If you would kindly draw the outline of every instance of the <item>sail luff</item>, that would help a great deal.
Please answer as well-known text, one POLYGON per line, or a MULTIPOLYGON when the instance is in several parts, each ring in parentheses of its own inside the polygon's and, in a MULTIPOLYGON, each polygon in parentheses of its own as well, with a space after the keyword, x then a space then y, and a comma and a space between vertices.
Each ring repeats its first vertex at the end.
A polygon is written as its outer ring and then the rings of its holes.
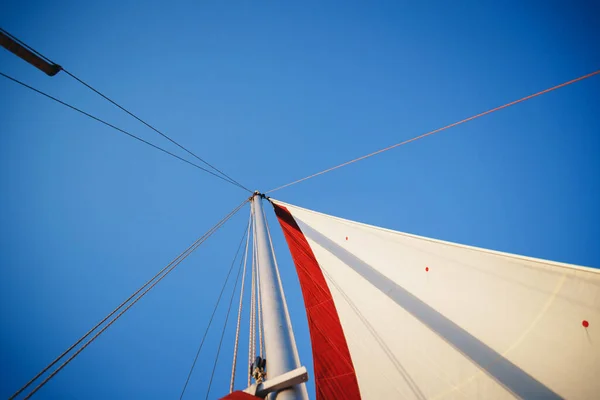
POLYGON ((286 208, 275 204, 274 208, 293 258, 301 285, 309 324, 312 347, 317 399, 337 399, 343 392, 345 400, 360 399, 360 395, 354 367, 352 361, 334 302, 322 272, 308 243, 292 216, 286 208))

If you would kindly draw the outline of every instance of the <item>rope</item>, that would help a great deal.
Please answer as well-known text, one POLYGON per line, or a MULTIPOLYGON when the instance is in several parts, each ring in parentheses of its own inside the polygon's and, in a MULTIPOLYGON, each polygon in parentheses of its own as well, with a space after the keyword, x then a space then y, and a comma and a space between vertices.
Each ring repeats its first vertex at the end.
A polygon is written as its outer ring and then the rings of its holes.
POLYGON ((238 206, 183 252, 126 300, 122 303, 100 322, 91 329, 58 357, 54 360, 14 394, 8 400, 12 400, 35 382, 40 376, 46 372, 56 364, 92 333, 139 293, 144 290, 141 294, 126 307, 113 319, 90 339, 69 358, 54 371, 28 394, 25 399, 29 398, 33 395, 89 345, 138 301, 150 290, 176 267, 235 214, 243 207, 248 199, 238 206))
MULTIPOLYGON (((247 266, 248 251, 249 245, 250 231, 248 231, 248 235, 246 237, 246 242, 244 254, 244 258, 243 263, 244 263, 242 277, 241 288, 238 311, 236 331, 234 348, 233 357, 231 377, 230 384, 230 393, 233 392, 234 383, 235 379, 235 372, 237 364, 237 355, 239 343, 239 335, 240 331, 243 300, 245 281, 247 266)), ((250 224, 252 221, 252 213, 250 216, 250 224)))
MULTIPOLYGON (((256 304, 258 319, 259 346, 259 356, 264 359, 263 344, 264 344, 263 339, 263 332, 262 309, 261 293, 260 280, 260 270, 258 262, 258 242, 257 244, 256 251, 257 261, 256 276, 257 306, 256 304)), ((255 198, 255 201, 261 201, 260 197, 259 199, 255 198)))
POLYGON ((569 85, 591 77, 600 73, 600 69, 593 72, 552 87, 514 101, 467 118, 415 137, 410 139, 390 146, 357 158, 324 170, 268 191, 264 193, 271 193, 276 191, 315 177, 376 155, 395 148, 418 140, 442 131, 470 121, 486 115, 517 104, 569 85))
MULTIPOLYGON (((61 71, 62 70, 71 77, 111 103, 151 129, 203 163, 222 175, 231 183, 249 192, 252 192, 248 189, 225 173, 203 159, 185 147, 137 116, 102 93, 67 70, 60 66, 61 71)), ((49 63, 51 64, 58 65, 54 62, 37 51, 22 41, 0 27, 0 31, 32 52, 49 63)))
POLYGON ((149 146, 197 168, 228 183, 233 183, 221 176, 216 174, 213 172, 181 157, 139 137, 125 130, 118 127, 80 109, 61 100, 24 83, 10 76, 0 72, 0 75, 33 91, 59 103, 90 118, 141 142, 149 146))
POLYGON ((43 374, 85 339, 94 331, 105 322, 120 309, 158 277, 160 275, 176 261, 189 251, 203 236, 177 257, 150 279, 128 298, 124 301, 103 319, 99 322, 85 334, 81 337, 72 345, 42 370, 20 389, 9 398, 9 400, 13 399, 29 386, 43 374))
MULTIPOLYGON (((250 366, 254 360, 255 354, 255 346, 256 314, 255 292, 255 288, 256 258, 256 233, 255 222, 253 225, 253 257, 251 267, 251 298, 250 317, 249 340, 249 359, 248 365, 250 366)), ((251 383, 251 373, 249 373, 248 380, 248 387, 251 383)), ((254 222, 256 217, 253 210, 253 216, 254 222)))
POLYGON ((267 232, 268 237, 271 249, 272 256, 274 263, 278 283, 280 290, 282 294, 282 301, 286 317, 288 328, 294 343, 293 349, 294 355, 297 365, 300 365, 300 360, 297 348, 295 344, 295 339, 292 326, 289 317, 289 312, 283 286, 281 279, 280 272, 275 252, 269 225, 263 208, 262 210, 267 232))
POLYGON ((258 322, 259 344, 259 356, 264 359, 264 354, 263 350, 264 346, 263 335, 263 331, 262 308, 261 296, 260 277, 260 268, 257 267, 256 278, 257 300, 257 308, 258 322))
POLYGON ((229 279, 237 258, 243 242, 245 236, 250 234, 249 233, 251 219, 249 218, 248 224, 240 241, 225 280, 222 287, 207 326, 205 330, 198 349, 195 356, 191 367, 185 382, 184 386, 180 395, 180 400, 183 398, 185 392, 188 385, 202 348, 209 330, 210 328, 217 310, 221 299, 229 279))
POLYGON ((212 383, 214 376, 219 357, 226 329, 227 324, 231 310, 236 290, 239 279, 242 269, 242 260, 240 260, 240 265, 234 286, 231 296, 229 305, 222 331, 217 353, 213 367, 205 399, 208 400, 212 383))
POLYGON ((255 241, 254 239, 254 254, 253 256, 255 261, 254 264, 254 294, 254 307, 253 328, 252 359, 251 361, 253 362, 257 353, 256 348, 256 332, 258 329, 257 319, 259 313, 258 308, 258 286, 257 288, 258 280, 259 261, 258 256, 258 241, 256 238, 256 223, 254 226, 255 241))

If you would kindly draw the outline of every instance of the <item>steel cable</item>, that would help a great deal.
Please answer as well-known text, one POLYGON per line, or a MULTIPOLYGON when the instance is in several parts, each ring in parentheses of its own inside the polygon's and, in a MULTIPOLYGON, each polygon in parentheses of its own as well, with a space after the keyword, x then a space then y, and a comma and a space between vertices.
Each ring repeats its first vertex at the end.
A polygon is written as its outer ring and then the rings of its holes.
POLYGON ((215 232, 244 206, 250 200, 246 200, 238 206, 209 230, 178 256, 117 307, 103 319, 48 365, 9 398, 11 400, 15 398, 30 386, 47 371, 55 365, 96 330, 105 322, 128 303, 129 303, 121 312, 90 339, 69 358, 54 371, 28 394, 25 399, 29 398, 34 394, 90 344, 102 333, 118 319, 159 282, 166 276, 215 232), (130 301, 141 292, 142 292, 135 300, 130 301))
MULTIPOLYGON (((167 135, 145 121, 124 107, 117 103, 107 96, 70 72, 63 67, 59 66, 61 70, 71 77, 120 109, 160 135, 191 155, 195 158, 226 178, 225 180, 251 193, 251 191, 221 170, 206 161, 167 135)), ((42 54, 13 35, 1 28, 0 31, 13 40, 48 62, 52 64, 58 65, 47 57, 42 54)))
POLYGON ((321 171, 297 180, 270 190, 264 193, 270 193, 293 185, 315 177, 365 159, 395 148, 418 140, 442 131, 478 118, 533 98, 594 76, 600 73, 600 69, 593 72, 552 87, 503 105, 475 115, 426 133, 398 143, 343 163, 321 171))
POLYGON ((236 252, 218 297, 217 301, 214 306, 213 311, 203 335, 198 349, 185 382, 184 386, 180 395, 180 400, 183 398, 191 377, 204 343, 209 330, 211 326, 225 289, 228 282, 236 260, 242 245, 244 239, 247 235, 249 238, 249 233, 251 218, 249 218, 248 225, 240 241, 236 252))

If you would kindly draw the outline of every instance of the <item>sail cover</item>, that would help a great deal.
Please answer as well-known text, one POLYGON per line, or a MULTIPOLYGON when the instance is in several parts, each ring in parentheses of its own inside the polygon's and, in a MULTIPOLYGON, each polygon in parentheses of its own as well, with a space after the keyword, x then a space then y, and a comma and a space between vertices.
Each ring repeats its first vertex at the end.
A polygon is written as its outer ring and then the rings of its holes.
POLYGON ((305 302, 313 351, 317 399, 455 399, 554 398, 591 399, 600 397, 600 270, 530 258, 421 237, 326 215, 271 199, 295 263, 305 302))

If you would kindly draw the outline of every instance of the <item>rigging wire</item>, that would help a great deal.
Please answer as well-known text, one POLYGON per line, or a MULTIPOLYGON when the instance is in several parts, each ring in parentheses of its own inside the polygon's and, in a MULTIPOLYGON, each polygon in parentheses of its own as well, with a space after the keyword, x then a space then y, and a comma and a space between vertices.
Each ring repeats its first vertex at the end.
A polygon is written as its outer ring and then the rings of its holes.
POLYGON ((145 144, 197 168, 214 176, 224 181, 235 185, 234 183, 219 175, 201 166, 183 158, 150 142, 147 141, 131 133, 101 119, 61 100, 31 86, 10 76, 0 72, 0 75, 33 91, 59 103, 88 117, 99 122, 124 134, 145 144))
MULTIPOLYGON (((251 193, 253 192, 247 188, 221 170, 217 168, 188 149, 167 135, 145 121, 124 107, 117 103, 107 96, 70 72, 63 67, 59 66, 66 74, 88 88, 140 122, 177 146, 201 162, 227 178, 225 180, 251 193)), ((52 64, 58 65, 13 35, 1 28, 0 31, 29 50, 48 62, 52 64)))
POLYGON ((194 153, 186 148, 182 145, 137 116, 117 103, 94 88, 70 72, 63 68, 64 72, 105 99, 148 127, 180 148, 201 162, 222 175, 235 185, 251 193, 253 192, 221 170, 217 168, 194 153))
POLYGON ((116 308, 59 356, 10 397, 9 400, 14 399, 31 385, 46 372, 55 365, 77 346, 94 332, 99 327, 128 303, 126 307, 85 343, 73 354, 28 394, 24 399, 28 399, 40 389, 97 338, 156 285, 163 279, 185 259, 241 209, 249 200, 247 199, 222 219, 216 224, 152 278, 148 281, 126 300, 116 308), (138 293, 138 297, 131 301, 138 293))
MULTIPOLYGON (((31 47, 16 37, 2 28, 0 26, 0 32, 4 33, 4 34, 30 51, 46 61, 51 64, 59 65, 50 60, 50 59, 31 47)), ((59 66, 61 70, 63 68, 59 66)))
POLYGON ((212 228, 208 233, 204 235, 202 240, 198 241, 191 250, 170 267, 164 274, 157 279, 134 300, 128 305, 113 319, 99 331, 80 348, 68 359, 54 371, 25 397, 25 400, 30 398, 34 394, 59 372, 107 329, 115 322, 136 303, 142 298, 171 272, 184 260, 192 253, 205 241, 229 220, 246 203, 244 202, 212 228))
MULTIPOLYGON (((234 349, 233 355, 232 368, 231 378, 230 383, 230 393, 233 392, 234 385, 235 379, 235 372, 237 364, 237 353, 238 351, 242 312, 244 291, 246 277, 247 263, 249 246, 250 230, 246 237, 246 242, 244 254, 244 258, 243 263, 244 263, 242 277, 241 288, 238 311, 236 329, 234 349)), ((250 224, 252 221, 252 213, 250 216, 250 224)))
POLYGON ((569 85, 591 77, 600 73, 600 69, 590 73, 560 84, 524 97, 475 115, 426 133, 376 151, 321 171, 297 180, 270 190, 264 193, 271 193, 326 173, 365 159, 395 148, 418 140, 434 134, 462 124, 478 118, 517 104, 569 85))
MULTIPOLYGON (((379 335, 371 323, 337 282, 325 269, 320 269, 329 284, 330 282, 336 290, 340 293, 355 315, 359 318, 363 325, 369 332, 375 340, 390 362, 400 371, 404 369, 389 347, 385 340, 379 335)), ((418 399, 428 399, 410 376, 405 376, 405 380, 414 397, 418 399)), ((464 395, 464 391, 457 386, 456 388, 464 395)), ((398 395, 402 394, 397 390, 398 395)), ((401 397, 407 397, 406 395, 401 397)), ((320 287, 323 287, 319 284, 320 287)))
POLYGON ((249 230, 250 228, 251 218, 249 218, 248 224, 240 241, 225 280, 222 287, 217 300, 213 309, 213 311, 203 335, 198 349, 195 356, 180 396, 180 400, 183 399, 186 389, 188 385, 199 356, 208 333, 221 300, 223 294, 232 272, 243 242, 245 237, 250 234, 249 230))
POLYGON ((235 295, 237 286, 242 269, 242 260, 240 260, 240 265, 238 269, 238 272, 234 286, 231 296, 229 305, 224 324, 222 329, 221 336, 211 375, 207 391, 206 398, 204 399, 208 400, 209 395, 212 384, 222 345, 229 317, 232 307, 233 302, 235 295))

